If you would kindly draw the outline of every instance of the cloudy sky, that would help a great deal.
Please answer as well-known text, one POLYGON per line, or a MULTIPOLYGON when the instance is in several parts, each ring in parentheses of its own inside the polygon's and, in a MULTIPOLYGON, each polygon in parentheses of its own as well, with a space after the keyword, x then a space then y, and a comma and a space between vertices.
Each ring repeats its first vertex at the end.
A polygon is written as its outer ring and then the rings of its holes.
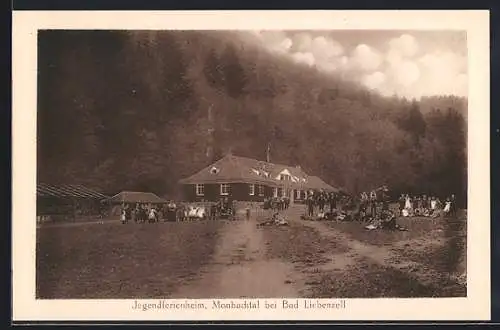
POLYGON ((299 65, 314 67, 319 70, 359 82, 369 88, 387 96, 396 95, 411 98, 433 95, 450 95, 467 96, 467 46, 465 33, 456 31, 354 31, 338 30, 336 31, 253 31, 249 34, 251 39, 277 56, 288 57, 299 65))

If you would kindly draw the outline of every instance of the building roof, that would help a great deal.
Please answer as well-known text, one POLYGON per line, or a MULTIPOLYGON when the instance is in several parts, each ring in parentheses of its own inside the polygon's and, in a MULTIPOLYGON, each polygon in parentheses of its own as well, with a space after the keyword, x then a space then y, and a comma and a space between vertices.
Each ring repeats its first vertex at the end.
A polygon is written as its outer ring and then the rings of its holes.
POLYGON ((325 182, 320 178, 316 176, 309 176, 308 178, 309 184, 308 182, 309 189, 321 190, 322 189, 328 192, 337 192, 341 191, 337 188, 335 188, 325 182))
POLYGON ((112 202, 121 203, 153 203, 151 204, 167 203, 167 201, 161 198, 153 193, 149 192, 139 192, 123 191, 109 198, 108 201, 112 202))
POLYGON ((37 183, 37 197, 45 197, 68 198, 101 199, 109 198, 107 196, 101 193, 86 187, 79 185, 60 185, 56 186, 43 183, 37 183))
POLYGON ((271 163, 250 158, 228 155, 187 178, 180 180, 181 184, 200 184, 223 183, 245 183, 262 184, 272 186, 281 186, 285 184, 290 188, 295 189, 323 189, 333 191, 336 190, 317 177, 311 177, 304 172, 299 166, 291 166, 271 163), (291 181, 283 181, 279 180, 280 174, 287 174, 291 176, 291 181))

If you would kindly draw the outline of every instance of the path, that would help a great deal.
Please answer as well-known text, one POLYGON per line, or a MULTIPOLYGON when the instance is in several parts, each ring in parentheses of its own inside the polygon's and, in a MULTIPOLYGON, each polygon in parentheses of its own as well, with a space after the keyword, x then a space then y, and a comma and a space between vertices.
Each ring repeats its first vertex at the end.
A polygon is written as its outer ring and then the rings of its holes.
POLYGON ((266 258, 265 244, 262 232, 256 226, 256 219, 236 221, 227 223, 220 238, 212 261, 202 270, 200 279, 182 286, 170 298, 255 298, 278 297, 299 297, 298 290, 299 277, 291 264, 278 260, 270 260, 266 258))
MULTIPOLYGON (((332 227, 325 225, 324 223, 312 221, 301 221, 302 224, 313 228, 322 235, 348 246, 349 252, 336 257, 342 258, 341 265, 349 265, 355 263, 361 258, 365 258, 376 264, 386 267, 392 268, 403 273, 409 273, 422 284, 427 285, 435 284, 435 279, 443 276, 443 274, 433 269, 426 265, 403 258, 400 254, 386 247, 377 246, 365 243, 350 237, 345 233, 332 227)), ((451 280, 457 280, 453 274, 448 274, 451 280)), ((329 264, 322 267, 329 268, 329 264)), ((337 264, 335 268, 339 268, 337 264)))

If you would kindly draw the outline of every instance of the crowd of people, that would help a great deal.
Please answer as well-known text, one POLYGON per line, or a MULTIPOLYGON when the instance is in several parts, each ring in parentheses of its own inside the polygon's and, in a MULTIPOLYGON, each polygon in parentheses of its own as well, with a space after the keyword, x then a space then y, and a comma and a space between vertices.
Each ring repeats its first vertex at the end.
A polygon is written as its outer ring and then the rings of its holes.
MULTIPOLYGON (((369 221, 380 218, 390 218, 387 214, 394 213, 389 205, 396 201, 390 199, 387 188, 380 188, 369 192, 362 192, 358 199, 343 193, 326 192, 322 190, 316 191, 308 191, 304 200, 306 208, 306 217, 310 219, 315 217, 326 219, 369 221)), ((398 210, 393 214, 405 217, 437 217, 441 215, 453 217, 457 216, 457 209, 455 195, 451 195, 443 200, 435 196, 401 194, 398 200, 398 210)), ((139 203, 122 203, 120 219, 123 224, 132 221, 136 223, 167 221, 177 221, 182 210, 182 205, 178 206, 172 201, 166 204, 158 205, 139 203)), ((211 206, 209 214, 215 216, 234 215, 234 205, 226 198, 219 201, 211 206)), ((287 209, 290 205, 290 199, 286 197, 265 198, 264 209, 271 209, 277 212, 287 209)))
POLYGON ((455 195, 453 194, 445 199, 443 203, 439 197, 423 195, 410 196, 409 194, 401 194, 399 201, 399 211, 401 216, 408 217, 418 216, 431 217, 437 217, 441 214, 452 217, 456 216, 457 211, 455 195))
POLYGON ((121 222, 125 224, 131 221, 138 223, 143 223, 147 221, 151 223, 158 222, 162 219, 166 221, 176 221, 176 212, 177 208, 176 204, 172 200, 168 204, 164 205, 157 205, 141 203, 135 203, 135 207, 133 203, 123 203, 121 207, 120 218, 121 222))
POLYGON ((291 202, 289 197, 285 196, 280 196, 276 197, 267 197, 264 199, 263 208, 266 209, 270 209, 278 211, 281 211, 289 208, 291 202))
POLYGON ((351 206, 353 201, 351 197, 347 195, 331 192, 327 192, 323 190, 317 191, 309 191, 305 200, 306 207, 307 211, 306 213, 308 217, 313 217, 316 209, 317 209, 318 213, 323 214, 327 213, 327 206, 331 214, 339 209, 347 209, 351 206))
MULTIPOLYGON (((389 216, 393 211, 391 206, 395 201, 389 196, 387 187, 383 186, 369 192, 362 192, 357 199, 348 195, 336 193, 328 193, 323 191, 309 192, 306 201, 306 218, 313 218, 334 219, 347 220, 355 220, 363 222, 370 221, 380 218, 390 218, 389 216)), ((457 210, 455 196, 454 194, 442 201, 436 196, 401 194, 399 201, 399 215, 397 210, 395 215, 406 217, 437 217, 441 215, 455 217, 457 210)))

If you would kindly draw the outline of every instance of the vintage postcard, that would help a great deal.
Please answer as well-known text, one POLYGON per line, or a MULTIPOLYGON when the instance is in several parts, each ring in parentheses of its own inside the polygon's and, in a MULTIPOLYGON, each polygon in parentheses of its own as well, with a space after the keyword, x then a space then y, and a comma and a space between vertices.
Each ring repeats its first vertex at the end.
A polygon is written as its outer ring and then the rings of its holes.
POLYGON ((489 15, 488 11, 287 11, 71 12, 13 12, 13 320, 111 320, 486 320, 490 319, 489 146, 489 15))

